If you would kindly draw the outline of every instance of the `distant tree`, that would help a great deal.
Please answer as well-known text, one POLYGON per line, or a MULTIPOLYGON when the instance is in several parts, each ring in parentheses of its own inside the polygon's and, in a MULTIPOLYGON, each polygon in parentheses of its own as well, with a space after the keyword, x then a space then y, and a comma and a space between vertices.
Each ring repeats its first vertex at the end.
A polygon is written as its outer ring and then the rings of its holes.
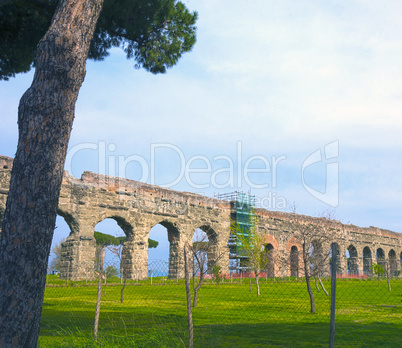
MULTIPOLYGON (((96 241, 96 244, 101 245, 107 246, 114 245, 114 246, 123 245, 124 243, 127 239, 128 238, 124 236, 122 237, 117 237, 107 234, 95 231, 94 233, 94 237, 96 241)), ((148 247, 151 248, 155 248, 158 246, 159 242, 148 238, 148 247)))
POLYGON ((65 240, 66 239, 63 239, 56 243, 52 249, 53 257, 51 260, 49 267, 51 271, 56 271, 60 272, 61 266, 62 245, 62 244, 65 240))
MULTIPOLYGON (((103 253, 103 258, 104 260, 105 247, 110 251, 119 259, 121 276, 120 277, 120 281, 123 285, 121 291, 121 304, 124 300, 124 291, 126 286, 127 276, 128 270, 126 265, 122 265, 122 261, 124 250, 124 243, 127 239, 126 235, 121 237, 116 237, 96 231, 95 230, 94 235, 97 246, 96 245, 95 262, 95 268, 99 273, 100 267, 100 253, 103 253)), ((159 242, 148 238, 148 248, 155 248, 158 246, 159 242)), ((106 291, 106 284, 105 286, 105 293, 106 291)))
POLYGON ((113 265, 110 265, 105 268, 104 272, 106 279, 111 279, 109 278, 114 277, 118 275, 119 274, 119 270, 113 265))
POLYGON ((268 254, 270 253, 263 247, 263 237, 257 233, 258 229, 259 219, 254 209, 251 209, 251 213, 249 219, 249 229, 246 233, 236 221, 232 220, 230 229, 232 234, 236 236, 236 244, 242 256, 245 256, 245 264, 249 269, 250 272, 254 272, 256 281, 257 291, 257 296, 260 296, 259 276, 262 271, 268 267, 269 261, 268 254))
POLYGON ((0 78, 7 79, 21 72, 25 72, 35 65, 35 72, 32 84, 22 97, 18 109, 18 125, 19 139, 13 167, 0 239, 0 342, 7 346, 36 346, 38 340, 48 261, 57 212, 58 201, 63 175, 64 164, 75 113, 75 104, 86 73, 85 63, 88 57, 101 61, 112 47, 121 47, 129 58, 134 58, 136 67, 142 67, 153 73, 163 73, 178 62, 184 53, 190 51, 195 43, 197 13, 191 13, 182 2, 173 0, 7 0, 0 3, 0 78), (32 269, 37 273, 32 277, 32 269))
POLYGON ((159 242, 151 239, 149 237, 148 240, 148 248, 156 248, 159 244, 159 242))
POLYGON ((374 262, 370 268, 370 270, 377 276, 378 282, 378 286, 380 286, 380 277, 385 274, 385 272, 384 268, 382 264, 375 263, 374 262))
MULTIPOLYGON (((106 248, 112 252, 119 259, 120 263, 122 258, 122 253, 124 242, 128 239, 125 236, 121 237, 117 237, 107 234, 96 231, 95 230, 94 235, 97 247, 96 249, 95 266, 95 270, 99 270, 99 252, 104 252, 103 248, 106 248)), ((158 246, 159 242, 148 238, 148 248, 155 248, 158 246)))
POLYGON ((223 277, 221 269, 222 268, 218 265, 214 265, 212 268, 212 276, 214 281, 215 281, 217 287, 221 281, 223 277))
POLYGON ((106 295, 106 290, 108 278, 109 280, 110 278, 118 275, 119 273, 118 269, 114 266, 112 265, 110 265, 106 267, 104 271, 105 282, 104 287, 104 295, 106 295))

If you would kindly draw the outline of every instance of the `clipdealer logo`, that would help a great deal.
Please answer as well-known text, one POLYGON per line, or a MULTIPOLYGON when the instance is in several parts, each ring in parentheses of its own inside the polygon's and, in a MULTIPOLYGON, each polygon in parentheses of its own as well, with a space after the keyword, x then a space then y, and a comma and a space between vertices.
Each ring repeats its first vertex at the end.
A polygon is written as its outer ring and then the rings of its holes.
MULTIPOLYGON (((222 189, 228 188, 238 190, 244 185, 251 189, 258 189, 277 188, 278 182, 278 168, 288 159, 286 155, 266 157, 258 154, 246 158, 243 153, 242 142, 238 140, 235 157, 223 154, 216 156, 211 159, 203 155, 194 155, 188 158, 178 146, 168 143, 158 143, 150 144, 150 155, 149 160, 137 154, 126 156, 110 154, 116 150, 116 144, 107 144, 104 140, 97 143, 83 143, 75 145, 68 151, 66 159, 66 169, 74 176, 72 163, 76 155, 85 150, 92 150, 97 152, 98 173, 114 177, 127 178, 128 166, 134 164, 139 175, 138 181, 168 188, 173 188, 184 180, 188 186, 195 190, 199 190, 211 188, 222 189), (178 162, 172 162, 170 166, 180 170, 170 182, 161 183, 160 174, 155 168, 163 151, 168 151, 175 157, 178 162)), ((332 207, 337 207, 339 203, 339 143, 337 139, 312 153, 301 163, 301 183, 303 188, 316 199, 332 207), (308 173, 308 168, 314 169, 317 165, 325 165, 325 175, 319 175, 319 180, 325 180, 324 190, 320 191, 307 183, 308 173)), ((260 199, 261 208, 286 210, 286 198, 278 195, 273 191, 268 191, 267 196, 260 199)))
POLYGON ((329 205, 332 207, 337 207, 339 203, 339 160, 338 162, 339 154, 339 142, 338 140, 325 145, 323 151, 320 148, 307 157, 302 166, 301 173, 302 182, 303 186, 307 192, 320 201, 329 205), (326 169, 324 191, 320 191, 313 188, 306 183, 305 176, 305 170, 311 166, 319 163, 325 163, 326 169))

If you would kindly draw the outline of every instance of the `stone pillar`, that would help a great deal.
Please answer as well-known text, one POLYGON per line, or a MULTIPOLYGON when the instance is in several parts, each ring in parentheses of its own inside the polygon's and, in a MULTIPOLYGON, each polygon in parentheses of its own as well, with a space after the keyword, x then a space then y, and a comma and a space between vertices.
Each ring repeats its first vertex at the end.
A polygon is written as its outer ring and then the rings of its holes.
POLYGON ((347 274, 348 268, 347 264, 346 251, 344 246, 338 244, 337 249, 337 273, 340 274, 347 274))
POLYGON ((184 246, 183 241, 181 241, 176 233, 168 230, 168 239, 170 243, 169 248, 169 278, 172 279, 180 278, 184 278, 184 246))
POLYGON ((62 243, 61 258, 61 263, 60 278, 74 280, 95 279, 94 271, 95 249, 96 244, 94 238, 74 235, 68 237, 66 241, 62 243))
POLYGON ((396 258, 390 258, 389 261, 389 266, 390 276, 394 278, 397 273, 398 269, 398 262, 396 258))
POLYGON ((129 240, 124 243, 121 263, 121 267, 127 279, 147 279, 148 275, 148 243, 143 240, 143 238, 136 238, 133 240, 129 240))
POLYGON ((356 260, 357 266, 357 270, 359 275, 363 275, 364 273, 363 258, 361 257, 357 257, 356 260))
POLYGON ((226 245, 216 245, 211 248, 210 252, 208 252, 208 273, 212 273, 212 268, 215 264, 216 265, 220 266, 222 274, 228 274, 229 272, 229 247, 226 245))

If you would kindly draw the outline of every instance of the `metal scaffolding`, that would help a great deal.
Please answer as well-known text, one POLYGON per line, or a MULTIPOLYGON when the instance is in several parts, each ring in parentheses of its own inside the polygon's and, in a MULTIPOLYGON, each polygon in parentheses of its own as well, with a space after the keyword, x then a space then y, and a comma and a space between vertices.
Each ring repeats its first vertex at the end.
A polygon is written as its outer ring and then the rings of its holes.
MULTIPOLYGON (((224 194, 219 194, 217 199, 228 201, 230 202, 231 212, 231 220, 235 223, 238 228, 238 232, 248 238, 250 231, 252 225, 249 218, 252 216, 255 205, 255 196, 241 192, 235 191, 235 192, 224 194)), ((242 252, 241 248, 236 241, 236 235, 231 233, 228 241, 229 253, 229 268, 230 272, 242 272, 248 269, 245 264, 247 257, 242 252)))

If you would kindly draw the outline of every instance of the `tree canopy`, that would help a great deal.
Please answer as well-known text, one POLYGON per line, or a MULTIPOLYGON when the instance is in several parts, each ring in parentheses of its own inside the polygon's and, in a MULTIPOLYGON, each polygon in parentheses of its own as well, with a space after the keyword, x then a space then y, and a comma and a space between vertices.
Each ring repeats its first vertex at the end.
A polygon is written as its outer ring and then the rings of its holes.
MULTIPOLYGON (((94 233, 94 237, 96 241, 96 244, 100 246, 104 246, 115 245, 115 246, 122 245, 126 241, 127 237, 115 237, 111 235, 95 231, 94 233)), ((159 242, 148 238, 148 247, 151 248, 155 248, 158 246, 159 242)))
MULTIPOLYGON (((190 12, 182 2, 175 0, 105 0, 90 48, 88 59, 102 60, 109 55, 110 48, 119 47, 124 50, 128 59, 134 59, 136 68, 143 68, 152 73, 165 73, 167 69, 175 65, 184 53, 190 51, 196 42, 196 28, 197 12, 190 12)), ((34 58, 37 45, 48 29, 59 0, 5 0, 0 7, 0 79, 7 80, 19 73, 29 71, 34 65, 34 58)))

